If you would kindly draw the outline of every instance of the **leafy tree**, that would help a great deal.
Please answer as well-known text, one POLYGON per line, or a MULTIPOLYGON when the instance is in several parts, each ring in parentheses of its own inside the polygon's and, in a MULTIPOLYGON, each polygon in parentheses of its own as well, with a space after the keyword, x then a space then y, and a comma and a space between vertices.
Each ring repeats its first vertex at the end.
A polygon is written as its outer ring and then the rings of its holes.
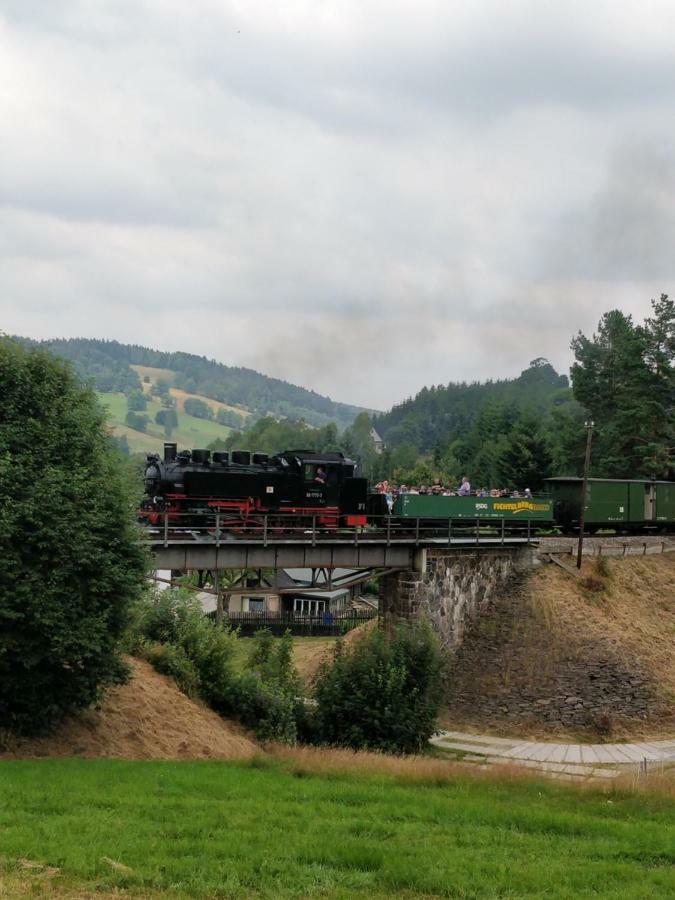
POLYGON ((243 425, 245 420, 241 414, 232 411, 219 408, 216 415, 216 419, 219 424, 236 429, 240 429, 243 425))
POLYGON ((184 401, 184 410, 186 414, 199 418, 209 420, 213 420, 214 416, 212 407, 204 401, 198 398, 189 398, 184 401))
POLYGON ((171 408, 163 408, 158 411, 155 416, 155 422, 164 427, 165 436, 169 437, 178 425, 178 417, 175 409, 171 408))
POLYGON ((130 411, 142 411, 146 409, 147 405, 147 400, 142 391, 134 390, 127 396, 127 409, 130 411))
POLYGON ((42 351, 23 349, 12 341, 0 340, 0 547, 0 727, 24 733, 46 730, 71 710, 88 706, 96 699, 102 686, 120 679, 124 672, 118 654, 118 641, 126 623, 129 604, 144 588, 146 559, 133 517, 130 489, 106 429, 105 420, 92 389, 82 385, 66 363, 42 351))
POLYGON ((353 423, 345 431, 343 435, 343 442, 345 453, 355 458, 360 464, 362 473, 366 477, 374 479, 375 471, 378 461, 374 443, 371 433, 372 425, 371 418, 367 412, 362 412, 355 418, 353 423))
POLYGON ((151 386, 150 391, 151 395, 162 398, 166 396, 170 396, 170 382, 167 380, 159 377, 156 382, 151 386))
POLYGON ((146 431, 150 416, 129 410, 125 418, 125 424, 132 429, 144 432, 146 431))

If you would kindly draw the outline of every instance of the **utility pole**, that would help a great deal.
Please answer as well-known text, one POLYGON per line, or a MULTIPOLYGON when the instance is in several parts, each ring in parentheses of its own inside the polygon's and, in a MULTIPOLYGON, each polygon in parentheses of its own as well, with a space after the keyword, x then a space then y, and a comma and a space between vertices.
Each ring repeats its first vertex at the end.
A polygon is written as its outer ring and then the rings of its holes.
POLYGON ((223 605, 223 597, 220 590, 219 570, 215 569, 213 572, 213 582, 216 595, 216 624, 222 627, 224 610, 223 605))
POLYGON ((583 540, 585 521, 586 498, 587 488, 588 474, 590 463, 592 435, 594 426, 594 422, 591 420, 585 422, 585 427, 587 431, 587 437, 581 494, 579 524, 579 537, 577 553, 577 568, 580 569, 582 562, 583 540))

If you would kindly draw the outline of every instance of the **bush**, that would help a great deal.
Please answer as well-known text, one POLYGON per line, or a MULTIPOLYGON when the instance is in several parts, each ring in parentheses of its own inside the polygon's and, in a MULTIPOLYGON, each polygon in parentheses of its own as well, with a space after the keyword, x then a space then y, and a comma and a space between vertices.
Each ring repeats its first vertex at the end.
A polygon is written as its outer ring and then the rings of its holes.
POLYGON ((145 647, 143 655, 153 666, 159 672, 173 678, 180 689, 189 697, 196 697, 200 695, 200 678, 195 666, 181 647, 171 644, 156 644, 145 647))
POLYGON ((254 640, 249 661, 250 671, 242 674, 236 672, 233 663, 237 633, 221 628, 205 616, 196 600, 177 591, 165 590, 145 598, 134 609, 134 623, 127 640, 128 646, 142 653, 159 671, 172 677, 181 689, 190 696, 199 696, 215 711, 224 716, 236 717, 246 726, 254 730, 259 739, 295 743, 298 731, 296 721, 302 715, 301 682, 292 663, 292 637, 289 633, 277 643, 268 630, 260 631, 254 640))
POLYGON ((288 630, 280 640, 276 641, 268 629, 259 629, 253 638, 248 660, 249 671, 240 680, 237 713, 243 722, 254 729, 259 739, 295 744, 298 737, 298 722, 303 719, 304 701, 302 697, 304 686, 293 664, 293 642, 291 634, 288 630))
MULTIPOLYGON (((163 590, 149 596, 142 601, 134 612, 136 634, 128 639, 130 647, 137 646, 152 663, 157 659, 160 665, 164 664, 163 658, 147 650, 147 645, 160 645, 174 649, 177 655, 171 656, 171 664, 182 656, 189 661, 196 674, 197 682, 196 692, 218 712, 231 714, 233 706, 233 683, 236 678, 233 665, 234 645, 236 634, 218 627, 203 614, 199 603, 194 597, 175 590, 163 590)), ((167 674, 173 674, 163 669, 159 669, 167 674)), ((180 678, 175 678, 181 687, 180 678)))
POLYGON ((104 416, 91 389, 78 380, 67 363, 42 351, 22 349, 10 340, 0 340, 0 571, 0 727, 23 733, 44 731, 73 709, 86 707, 96 700, 102 686, 120 680, 125 674, 119 655, 119 640, 126 626, 130 604, 144 590, 146 561, 133 513, 132 489, 108 434, 104 416))
POLYGON ((440 656, 435 638, 429 627, 401 625, 389 640, 379 628, 362 637, 350 649, 338 642, 333 662, 322 667, 317 678, 315 693, 317 708, 312 725, 315 741, 325 744, 398 753, 420 752, 433 733, 441 697, 440 656))

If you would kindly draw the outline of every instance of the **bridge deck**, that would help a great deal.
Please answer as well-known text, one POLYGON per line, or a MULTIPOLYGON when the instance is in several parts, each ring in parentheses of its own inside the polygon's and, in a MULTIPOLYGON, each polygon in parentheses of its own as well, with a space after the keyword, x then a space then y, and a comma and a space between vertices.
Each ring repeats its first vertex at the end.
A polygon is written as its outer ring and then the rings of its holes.
POLYGON ((424 550, 443 547, 479 551, 528 546, 536 542, 529 534, 503 535, 472 534, 468 530, 465 534, 441 536, 397 536, 382 534, 312 534, 301 536, 265 538, 249 536, 216 538, 210 535, 187 533, 158 533, 147 535, 159 568, 180 570, 193 569, 258 568, 419 568, 419 560, 424 550))

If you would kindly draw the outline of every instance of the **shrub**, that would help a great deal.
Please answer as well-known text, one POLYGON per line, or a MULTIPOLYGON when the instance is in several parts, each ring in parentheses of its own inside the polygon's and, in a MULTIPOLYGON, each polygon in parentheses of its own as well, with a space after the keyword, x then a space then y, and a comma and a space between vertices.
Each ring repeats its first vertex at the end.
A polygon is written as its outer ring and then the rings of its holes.
POLYGON ((261 629, 255 634, 248 662, 249 672, 241 678, 238 712, 244 722, 255 728, 257 736, 262 740, 271 740, 287 743, 295 743, 298 736, 298 723, 302 720, 304 711, 303 684, 293 664, 293 641, 289 630, 276 642, 269 629, 261 629))
POLYGON ((180 689, 187 695, 191 697, 196 697, 200 695, 200 680, 199 675, 193 663, 181 647, 171 644, 156 644, 145 646, 143 655, 157 671, 173 678, 180 689))
POLYGON ((46 730, 70 710, 87 706, 97 699, 101 687, 125 676, 119 655, 119 641, 127 622, 129 607, 145 588, 146 558, 133 517, 132 489, 108 434, 104 415, 92 390, 77 379, 67 363, 39 350, 25 350, 8 340, 0 340, 0 571, 0 727, 26 733, 46 730))
POLYGON ((254 730, 258 739, 292 744, 296 743, 298 734, 296 715, 298 705, 301 701, 292 696, 279 685, 273 682, 264 682, 260 676, 249 671, 239 676, 236 682, 234 696, 235 705, 232 711, 244 725, 254 730))
MULTIPOLYGON (((235 634, 216 626, 211 620, 204 616, 199 603, 193 596, 184 594, 176 590, 166 590, 156 592, 143 599, 134 611, 135 633, 128 638, 130 648, 156 644, 172 647, 191 662, 197 677, 199 695, 218 712, 231 712, 232 700, 232 684, 235 677, 233 662, 235 634)), ((151 656, 145 648, 145 654, 154 665, 156 656, 151 656)))
POLYGON ((339 641, 332 664, 323 665, 317 678, 315 694, 317 706, 313 724, 314 739, 320 743, 400 753, 418 752, 425 746, 433 731, 441 697, 440 656, 435 638, 429 627, 401 625, 389 640, 380 628, 365 635, 348 648, 339 641))
POLYGON ((194 596, 172 589, 170 590, 158 590, 146 594, 137 604, 132 613, 135 619, 135 627, 138 632, 138 638, 142 641, 181 644, 186 622, 191 615, 201 616, 201 607, 194 596))

